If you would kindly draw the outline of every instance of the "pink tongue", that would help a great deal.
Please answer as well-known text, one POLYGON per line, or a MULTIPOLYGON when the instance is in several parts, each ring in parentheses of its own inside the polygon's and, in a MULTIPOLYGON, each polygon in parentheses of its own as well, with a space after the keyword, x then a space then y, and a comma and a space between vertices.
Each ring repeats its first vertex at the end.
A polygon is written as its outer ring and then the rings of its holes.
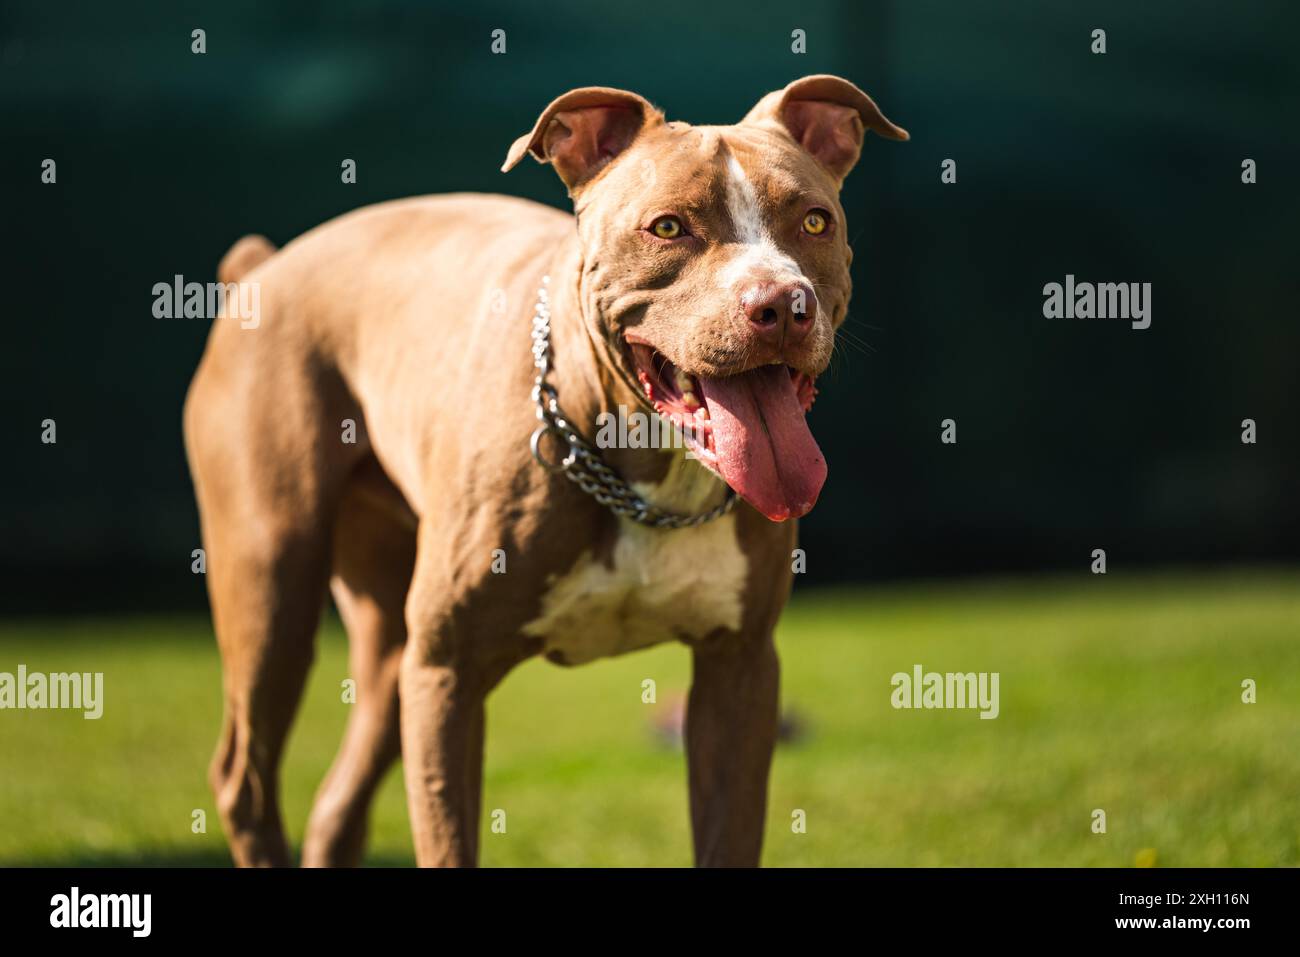
POLYGON ((799 402, 788 370, 783 365, 770 365, 740 375, 724 378, 699 378, 712 426, 721 477, 740 495, 772 521, 780 521, 805 515, 816 501, 827 474, 826 463, 806 423, 805 413, 799 402))

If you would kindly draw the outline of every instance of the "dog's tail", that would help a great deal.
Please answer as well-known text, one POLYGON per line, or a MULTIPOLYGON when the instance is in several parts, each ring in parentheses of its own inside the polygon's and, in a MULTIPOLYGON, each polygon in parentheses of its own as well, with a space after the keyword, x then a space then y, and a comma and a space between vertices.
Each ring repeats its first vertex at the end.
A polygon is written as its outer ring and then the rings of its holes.
POLYGON ((218 278, 223 283, 235 283, 275 253, 277 248, 266 237, 256 234, 250 234, 239 239, 223 257, 218 267, 218 278))

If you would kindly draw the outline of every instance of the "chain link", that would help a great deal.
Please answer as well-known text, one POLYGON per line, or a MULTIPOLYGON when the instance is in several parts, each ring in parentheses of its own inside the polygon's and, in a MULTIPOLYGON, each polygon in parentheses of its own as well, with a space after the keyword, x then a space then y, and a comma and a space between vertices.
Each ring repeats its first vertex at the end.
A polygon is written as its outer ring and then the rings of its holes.
POLYGON ((723 504, 701 514, 690 516, 666 512, 637 495, 627 482, 603 460, 598 449, 590 444, 575 427, 571 425, 558 404, 558 392, 545 381, 550 370, 550 341, 549 276, 543 276, 532 322, 532 352, 537 373, 532 393, 538 420, 542 423, 531 435, 530 446, 533 457, 550 472, 562 472, 584 492, 618 516, 655 528, 682 528, 698 526, 725 515, 735 507, 737 500, 735 491, 729 488, 723 504), (567 446, 567 455, 558 462, 547 461, 541 450, 541 441, 549 433, 567 446))

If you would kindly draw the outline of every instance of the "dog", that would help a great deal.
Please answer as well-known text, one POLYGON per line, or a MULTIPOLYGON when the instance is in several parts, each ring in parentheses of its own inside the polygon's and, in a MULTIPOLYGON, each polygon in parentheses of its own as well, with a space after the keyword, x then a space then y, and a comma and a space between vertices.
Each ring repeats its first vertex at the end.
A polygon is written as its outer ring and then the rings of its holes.
POLYGON ((862 90, 842 78, 817 74, 764 96, 737 125, 704 127, 671 121, 639 94, 604 87, 577 88, 555 99, 509 150, 503 172, 528 155, 553 167, 573 199, 574 215, 518 198, 460 193, 390 202, 344 214, 277 250, 259 235, 239 240, 218 268, 222 283, 258 283, 263 317, 255 330, 216 320, 184 405, 184 431, 207 557, 206 579, 223 667, 224 719, 209 781, 237 865, 287 865, 291 861, 277 801, 278 762, 304 685, 328 588, 348 633, 356 698, 340 750, 313 803, 301 854, 304 866, 358 865, 363 855, 370 802, 385 770, 402 757, 416 860, 423 867, 477 863, 486 696, 514 666, 536 654, 569 666, 677 639, 694 655, 685 737, 695 862, 702 866, 756 866, 760 860, 769 770, 778 722, 778 660, 772 633, 791 587, 797 519, 815 504, 827 466, 805 420, 849 303, 851 254, 839 193, 869 131, 894 141, 909 139, 862 90), (670 422, 683 441, 664 447, 602 448, 592 440, 598 418, 632 410, 670 422))

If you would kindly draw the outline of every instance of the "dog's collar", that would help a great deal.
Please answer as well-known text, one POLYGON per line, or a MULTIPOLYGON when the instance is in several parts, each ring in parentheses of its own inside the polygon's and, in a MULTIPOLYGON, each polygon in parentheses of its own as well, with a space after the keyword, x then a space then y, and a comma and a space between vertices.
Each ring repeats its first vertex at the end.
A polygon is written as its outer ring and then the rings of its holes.
POLYGON ((681 528, 699 526, 734 510, 738 497, 730 487, 722 504, 699 515, 680 515, 662 510, 638 495, 626 481, 604 461, 599 451, 570 423, 559 406, 557 389, 546 382, 550 367, 550 316, 547 274, 539 288, 532 324, 532 351, 537 372, 532 393, 537 417, 542 424, 531 434, 530 445, 531 453, 537 462, 549 471, 562 472, 585 492, 620 517, 656 528, 681 528), (546 460, 539 444, 548 433, 568 446, 568 454, 558 463, 546 460))

